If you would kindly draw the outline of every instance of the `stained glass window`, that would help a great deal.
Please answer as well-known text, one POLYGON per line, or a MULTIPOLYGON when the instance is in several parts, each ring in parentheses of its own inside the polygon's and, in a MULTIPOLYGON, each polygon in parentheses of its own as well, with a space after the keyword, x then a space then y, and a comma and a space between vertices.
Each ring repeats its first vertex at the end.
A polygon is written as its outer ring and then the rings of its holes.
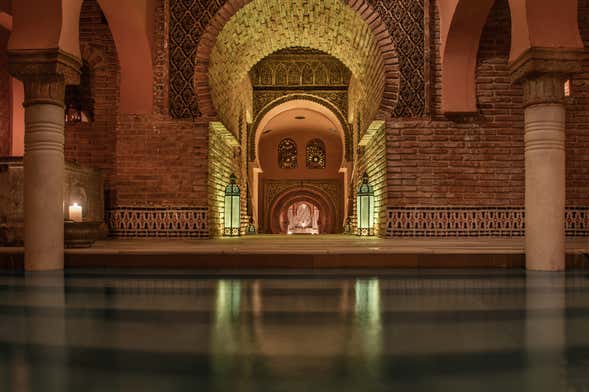
POLYGON ((307 143, 306 150, 306 167, 312 169, 322 169, 326 167, 326 159, 325 144, 319 139, 313 139, 307 143))
POLYGON ((281 140, 278 147, 278 159, 279 167, 283 169, 291 169, 297 167, 297 148, 296 144, 291 138, 286 138, 281 140))

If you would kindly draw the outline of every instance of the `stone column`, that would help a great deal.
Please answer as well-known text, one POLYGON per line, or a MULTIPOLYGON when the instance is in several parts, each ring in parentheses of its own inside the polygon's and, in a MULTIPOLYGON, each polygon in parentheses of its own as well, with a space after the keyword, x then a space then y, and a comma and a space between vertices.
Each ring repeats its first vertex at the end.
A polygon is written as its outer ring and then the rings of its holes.
POLYGON ((525 179, 526 269, 542 271, 560 271, 565 269, 565 194, 566 190, 565 161, 565 128, 566 114, 564 102, 564 83, 570 74, 580 71, 580 53, 575 51, 536 49, 531 49, 511 65, 513 79, 522 83, 524 92, 523 103, 525 110, 525 179))
POLYGON ((565 269, 565 224, 564 220, 565 208, 565 126, 564 85, 565 77, 557 74, 546 74, 524 80, 525 134, 525 183, 526 269, 533 270, 557 271, 565 269))
POLYGON ((64 249, 64 212, 63 199, 64 169, 64 98, 66 82, 79 83, 79 60, 56 50, 48 51, 15 51, 9 53, 9 65, 11 73, 23 81, 25 88, 25 142, 24 169, 25 271, 57 270, 63 269, 64 249))

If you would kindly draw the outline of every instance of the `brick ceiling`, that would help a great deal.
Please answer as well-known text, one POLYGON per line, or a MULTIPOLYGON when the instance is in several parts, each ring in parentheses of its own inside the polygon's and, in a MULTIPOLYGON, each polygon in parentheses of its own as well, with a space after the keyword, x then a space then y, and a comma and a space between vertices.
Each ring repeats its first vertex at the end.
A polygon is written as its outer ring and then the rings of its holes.
POLYGON ((371 113, 365 113, 370 117, 376 113, 381 102, 384 88, 384 67, 382 55, 370 26, 351 8, 339 0, 254 0, 236 13, 225 25, 219 34, 210 56, 209 67, 209 83, 213 102, 221 119, 228 124, 233 123, 232 118, 238 115, 235 106, 239 92, 236 87, 241 85, 253 66, 264 57, 278 50, 295 46, 309 47, 323 51, 335 57, 348 67, 356 79, 360 82, 368 109, 371 113))

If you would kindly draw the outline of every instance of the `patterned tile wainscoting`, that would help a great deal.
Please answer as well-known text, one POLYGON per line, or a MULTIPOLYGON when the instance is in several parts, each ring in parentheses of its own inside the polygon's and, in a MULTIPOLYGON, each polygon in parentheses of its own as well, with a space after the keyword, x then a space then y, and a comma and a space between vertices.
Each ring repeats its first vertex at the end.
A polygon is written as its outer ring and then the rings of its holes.
MULTIPOLYGON (((476 237, 480 236, 509 237, 519 237, 525 235, 525 214, 523 208, 498 207, 479 208, 475 207, 418 207, 394 208, 388 207, 386 217, 386 237, 476 237)), ((576 237, 589 236, 589 207, 566 208, 565 219, 567 236, 576 237)))
POLYGON ((107 211, 107 221, 110 231, 112 237, 121 238, 150 238, 154 237, 165 238, 209 238, 208 219, 208 207, 164 208, 150 208, 120 207, 107 211))
POLYGON ((575 207, 573 208, 567 208, 565 214, 566 235, 572 237, 589 237, 589 207, 575 207))

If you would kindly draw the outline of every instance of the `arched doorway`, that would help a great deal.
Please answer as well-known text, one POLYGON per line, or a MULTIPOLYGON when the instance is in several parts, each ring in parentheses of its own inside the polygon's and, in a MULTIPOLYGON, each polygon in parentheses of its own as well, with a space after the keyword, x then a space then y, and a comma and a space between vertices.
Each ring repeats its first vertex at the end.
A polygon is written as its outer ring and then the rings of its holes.
POLYGON ((344 208, 348 178, 348 164, 345 158, 345 134, 342 125, 335 114, 327 108, 314 102, 303 100, 296 100, 280 104, 268 112, 259 123, 256 132, 256 161, 250 162, 256 185, 254 202, 256 206, 260 232, 276 234, 303 233, 312 234, 340 232, 343 225, 344 208), (307 212, 317 214, 314 230, 310 230, 308 226, 312 217, 307 217, 307 212), (296 227, 300 222, 296 208, 300 208, 305 217, 305 227, 296 227))
POLYGON ((281 230, 283 234, 286 230, 286 234, 319 234, 321 225, 320 222, 320 217, 324 217, 319 206, 307 201, 297 201, 292 203, 282 210, 280 216, 281 230))
POLYGON ((327 234, 336 233, 341 231, 342 208, 341 197, 338 197, 337 186, 327 187, 323 189, 317 184, 303 182, 302 186, 293 186, 282 191, 273 198, 271 202, 262 206, 263 215, 262 226, 265 233, 272 234, 327 234))

